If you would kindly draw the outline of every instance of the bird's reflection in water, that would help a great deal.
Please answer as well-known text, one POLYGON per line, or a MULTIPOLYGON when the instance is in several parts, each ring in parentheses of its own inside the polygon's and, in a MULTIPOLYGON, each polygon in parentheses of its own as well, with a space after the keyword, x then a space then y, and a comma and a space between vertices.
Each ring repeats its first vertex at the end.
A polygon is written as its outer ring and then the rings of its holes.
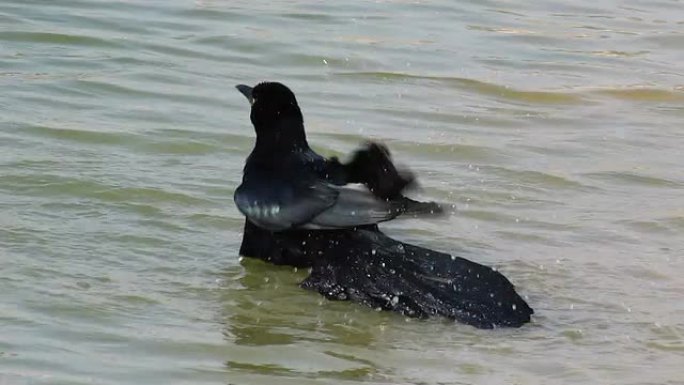
POLYGON ((254 374, 274 374, 316 378, 355 379, 366 378, 376 372, 376 365, 367 358, 360 358, 371 348, 379 331, 388 320, 389 314, 374 312, 347 302, 335 302, 326 300, 314 292, 303 290, 297 285, 308 275, 309 270, 305 268, 296 269, 285 266, 275 266, 256 259, 244 258, 239 265, 234 265, 224 270, 221 296, 223 333, 227 341, 234 345, 225 364, 230 371, 254 374))

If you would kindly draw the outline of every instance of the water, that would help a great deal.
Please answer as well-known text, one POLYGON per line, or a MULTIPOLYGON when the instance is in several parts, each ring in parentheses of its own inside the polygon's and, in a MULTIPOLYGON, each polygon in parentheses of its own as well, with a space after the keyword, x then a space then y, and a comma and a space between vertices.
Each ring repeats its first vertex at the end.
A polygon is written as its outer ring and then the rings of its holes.
POLYGON ((682 168, 684 105, 684 5, 681 1, 467 2, 435 1, 318 2, 302 1, 169 0, 165 1, 3 0, 0 9, 0 384, 411 384, 682 383, 684 355, 684 172, 682 168), (399 162, 411 166, 422 182, 421 196, 457 204, 459 214, 434 222, 409 220, 384 226, 392 236, 496 266, 514 282, 536 310, 535 323, 518 330, 483 331, 442 320, 418 322, 348 303, 333 303, 295 286, 307 273, 237 258, 242 220, 231 199, 253 139, 246 101, 232 86, 266 79, 279 80, 294 88, 304 112, 311 143, 323 154, 344 156, 367 137, 387 142, 399 162))

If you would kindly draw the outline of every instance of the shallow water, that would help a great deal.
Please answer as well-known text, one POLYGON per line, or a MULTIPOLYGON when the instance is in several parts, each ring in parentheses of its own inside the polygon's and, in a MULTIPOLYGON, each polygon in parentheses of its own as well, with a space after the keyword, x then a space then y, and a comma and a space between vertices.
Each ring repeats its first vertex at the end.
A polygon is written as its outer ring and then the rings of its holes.
POLYGON ((684 341, 684 155, 684 4, 680 1, 599 1, 551 2, 351 1, 347 2, 198 0, 194 1, 3 0, 0 9, 0 384, 410 384, 683 383, 684 341), (420 176, 421 196, 457 204, 458 215, 432 222, 409 220, 383 226, 393 236, 498 267, 537 310, 533 324, 517 330, 483 331, 442 320, 419 322, 348 303, 333 303, 295 286, 307 273, 237 258, 243 220, 233 205, 232 194, 254 139, 246 101, 232 86, 267 79, 284 81, 297 93, 313 146, 323 154, 343 156, 368 137, 387 142, 399 162, 410 166, 420 176))

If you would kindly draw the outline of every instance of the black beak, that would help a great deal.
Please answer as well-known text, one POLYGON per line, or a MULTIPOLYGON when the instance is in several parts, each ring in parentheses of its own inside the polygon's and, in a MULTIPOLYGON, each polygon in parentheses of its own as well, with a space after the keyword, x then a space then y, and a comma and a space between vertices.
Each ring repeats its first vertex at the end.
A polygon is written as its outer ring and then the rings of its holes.
POLYGON ((238 90, 240 92, 247 98, 251 105, 252 103, 253 105, 253 98, 252 94, 253 88, 246 85, 240 84, 235 86, 238 90))

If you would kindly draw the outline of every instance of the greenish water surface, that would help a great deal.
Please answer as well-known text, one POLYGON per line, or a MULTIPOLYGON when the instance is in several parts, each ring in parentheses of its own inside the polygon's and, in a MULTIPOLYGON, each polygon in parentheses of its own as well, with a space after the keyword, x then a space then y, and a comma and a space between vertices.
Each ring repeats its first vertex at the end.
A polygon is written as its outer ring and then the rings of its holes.
POLYGON ((359 1, 302 1, 169 0, 165 1, 2 0, 0 8, 0 384, 683 384, 684 370, 684 4, 680 1, 359 1), (323 154, 343 156, 368 137, 386 142, 398 160, 419 174, 422 196, 458 205, 459 214, 435 221, 406 220, 383 226, 394 237, 498 267, 537 310, 533 324, 516 330, 483 331, 442 320, 416 321, 349 303, 333 303, 295 286, 307 273, 238 258, 243 219, 231 200, 254 137, 245 100, 232 86, 269 79, 285 82, 299 95, 312 145, 323 154))

